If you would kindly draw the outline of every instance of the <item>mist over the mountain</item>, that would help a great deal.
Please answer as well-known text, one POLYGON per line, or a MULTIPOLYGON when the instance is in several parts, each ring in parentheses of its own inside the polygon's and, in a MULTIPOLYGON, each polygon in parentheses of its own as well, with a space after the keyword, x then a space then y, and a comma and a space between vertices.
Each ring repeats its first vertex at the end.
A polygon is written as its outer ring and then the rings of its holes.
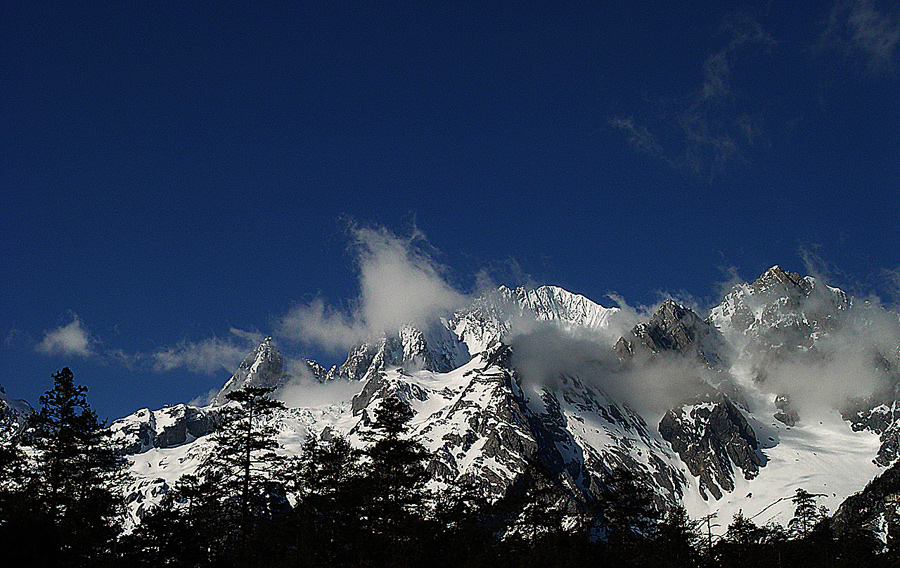
POLYGON ((577 377, 591 387, 598 389, 614 400, 618 400, 643 415, 660 417, 667 410, 709 390, 709 384, 715 380, 715 373, 694 359, 678 353, 666 353, 652 357, 642 354, 634 359, 625 361, 612 349, 613 343, 605 335, 565 327, 552 323, 544 323, 529 332, 516 334, 508 338, 513 354, 512 363, 526 383, 533 383, 540 388, 554 389, 567 377, 577 377))
POLYGON ((739 337, 733 345, 734 372, 741 380, 754 382, 759 389, 774 394, 787 394, 801 414, 815 414, 823 410, 840 408, 850 400, 890 392, 898 382, 898 347, 900 343, 900 319, 896 313, 885 308, 877 299, 853 300, 831 317, 820 316, 826 312, 825 300, 820 294, 811 294, 806 302, 801 303, 800 309, 810 315, 815 331, 797 321, 778 330, 775 349, 760 349, 759 343, 739 337))
MULTIPOLYGON (((659 413, 709 391, 710 385, 725 392, 737 390, 752 411, 770 404, 775 396, 786 395, 800 415, 811 419, 822 412, 841 409, 850 401, 891 392, 899 377, 900 318, 874 298, 863 300, 847 299, 846 304, 835 307, 832 289, 819 280, 815 282, 809 295, 792 298, 795 305, 780 307, 802 315, 779 322, 760 336, 751 330, 722 325, 722 340, 714 348, 720 364, 713 367, 688 354, 668 351, 653 353, 638 352, 633 358, 623 362, 610 348, 616 338, 629 335, 626 329, 619 334, 605 333, 546 322, 522 332, 510 334, 507 340, 513 348, 515 365, 525 379, 549 386, 564 375, 576 375, 638 410, 659 413)), ((742 295, 748 309, 775 319, 783 299, 775 294, 742 295)), ((726 292, 731 293, 747 285, 740 282, 726 292)), ((698 314, 713 325, 710 314, 698 314)))
MULTIPOLYGON (((331 304, 322 296, 294 307, 276 323, 279 336, 305 346, 316 346, 331 352, 343 352, 409 326, 424 330, 436 327, 479 298, 492 303, 502 314, 504 325, 499 338, 512 347, 512 361, 523 380, 541 388, 551 386, 566 376, 576 376, 634 409, 654 415, 714 390, 739 394, 743 404, 764 408, 777 395, 787 396, 802 418, 843 407, 848 400, 868 397, 889 390, 896 381, 900 319, 874 298, 858 301, 846 297, 836 306, 835 294, 821 275, 802 281, 803 293, 791 289, 785 301, 781 287, 750 294, 742 292, 748 285, 732 274, 728 283, 720 286, 723 297, 709 312, 695 314, 721 337, 714 348, 717 361, 714 366, 689 354, 672 351, 653 353, 639 352, 625 362, 612 347, 660 307, 634 308, 621 295, 609 294, 613 307, 601 325, 573 325, 564 319, 545 320, 497 295, 496 286, 471 292, 461 291, 451 283, 448 270, 436 260, 425 235, 415 229, 407 236, 398 235, 383 227, 352 224, 348 229, 360 293, 345 304, 331 304), (766 328, 764 338, 750 328, 714 317, 717 309, 738 297, 743 317, 776 318, 780 310, 789 310, 793 315, 766 328)), ((322 385, 303 362, 288 362, 288 373, 292 378, 284 395, 294 403, 345 400, 356 393, 344 383, 322 385)))
POLYGON ((359 295, 351 300, 347 309, 328 304, 325 298, 318 297, 307 303, 294 306, 278 323, 278 329, 285 337, 307 344, 315 344, 330 350, 344 350, 405 325, 422 325, 439 316, 447 316, 471 299, 456 289, 445 279, 446 269, 429 254, 427 239, 416 229, 407 237, 398 236, 385 228, 351 225, 348 229, 358 277, 359 295))

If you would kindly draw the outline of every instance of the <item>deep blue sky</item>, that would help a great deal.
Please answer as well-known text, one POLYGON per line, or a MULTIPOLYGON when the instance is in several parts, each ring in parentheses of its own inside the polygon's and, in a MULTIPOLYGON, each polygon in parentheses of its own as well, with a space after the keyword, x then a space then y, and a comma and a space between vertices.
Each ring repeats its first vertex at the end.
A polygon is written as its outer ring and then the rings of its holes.
MULTIPOLYGON (((144 406, 185 401, 223 383, 230 373, 195 363, 161 369, 152 354, 205 344, 239 351, 246 341, 229 329, 270 334, 276 319, 319 294, 340 309, 358 293, 353 253, 348 252, 348 219, 407 235, 414 225, 426 234, 446 278, 463 293, 473 291, 476 272, 487 268, 497 283, 555 283, 609 305, 605 293, 616 291, 633 304, 651 304, 666 290, 712 301, 731 268, 750 280, 774 263, 805 273, 804 253, 837 284, 895 303, 900 193, 900 15, 894 2, 853 0, 829 3, 616 2, 521 4, 306 2, 238 4, 181 2, 75 3, 4 2, 0 10, 0 188, 4 197, 0 227, 0 369, 0 382, 10 395, 35 402, 60 367, 70 365, 103 418, 114 418, 144 406), (89 343, 47 346, 47 334, 66 326, 89 343)), ((293 344, 292 355, 319 355, 314 349, 293 344)))

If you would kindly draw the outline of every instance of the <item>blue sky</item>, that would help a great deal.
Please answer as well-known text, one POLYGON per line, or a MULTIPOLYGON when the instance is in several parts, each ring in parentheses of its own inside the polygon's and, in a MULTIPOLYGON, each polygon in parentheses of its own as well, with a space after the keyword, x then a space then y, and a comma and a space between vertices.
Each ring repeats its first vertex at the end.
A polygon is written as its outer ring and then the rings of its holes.
POLYGON ((339 360, 338 343, 304 338, 286 319, 319 306, 325 316, 367 329, 376 318, 360 279, 397 260, 433 285, 438 308, 475 292, 487 280, 499 284, 554 283, 610 306, 608 292, 620 293, 631 305, 651 305, 667 292, 708 304, 733 275, 750 280, 774 263, 803 273, 811 270, 856 293, 898 302, 900 148, 900 12, 892 1, 853 1, 783 3, 661 2, 492 4, 331 2, 238 4, 133 2, 120 5, 6 2, 0 9, 0 114, 3 118, 0 307, 0 382, 10 395, 35 402, 55 371, 67 364, 90 389, 90 399, 103 418, 114 418, 142 407, 189 400, 223 384, 242 353, 263 335, 275 334, 289 355, 339 360))

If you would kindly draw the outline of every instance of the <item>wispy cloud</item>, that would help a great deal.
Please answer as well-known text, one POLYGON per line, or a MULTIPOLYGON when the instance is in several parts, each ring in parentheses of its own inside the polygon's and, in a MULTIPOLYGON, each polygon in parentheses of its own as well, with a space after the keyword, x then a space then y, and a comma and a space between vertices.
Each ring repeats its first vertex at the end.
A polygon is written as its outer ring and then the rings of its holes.
POLYGON ((77 356, 87 358, 95 355, 94 342, 79 316, 73 312, 69 312, 70 321, 66 324, 45 332, 43 338, 35 347, 36 351, 48 355, 77 356))
POLYGON ((822 53, 836 53, 866 72, 878 74, 893 70, 894 61, 900 44, 900 9, 895 5, 889 5, 881 9, 871 0, 851 0, 838 2, 832 7, 823 31, 815 48, 822 53))
POLYGON ((223 370, 230 372, 234 371, 246 355, 264 339, 261 334, 231 328, 229 337, 221 338, 214 336, 197 342, 182 340, 175 345, 163 348, 150 355, 154 370, 161 371, 168 371, 181 368, 197 373, 211 374, 223 370))
POLYGON ((315 343, 329 349, 345 349, 387 331, 396 330, 407 324, 427 325, 434 317, 448 314, 465 303, 467 298, 447 280, 447 269, 433 259, 433 250, 422 232, 414 228, 409 236, 399 236, 383 227, 351 225, 349 230, 358 273, 359 295, 348 309, 332 307, 322 297, 294 307, 277 323, 278 332, 285 337, 304 343, 315 343))
POLYGON ((181 368, 196 373, 211 374, 222 369, 232 372, 249 352, 265 338, 261 333, 232 328, 224 339, 215 336, 197 341, 182 340, 175 344, 152 351, 132 352, 105 346, 103 340, 93 335, 88 329, 79 315, 69 311, 69 322, 44 332, 43 339, 34 346, 35 351, 47 355, 89 358, 98 364, 118 366, 131 370, 151 370, 162 372, 181 368))
POLYGON ((632 147, 641 152, 664 160, 669 161, 668 155, 666 151, 661 145, 654 134, 650 131, 646 125, 640 125, 635 123, 633 116, 613 116, 608 121, 609 125, 614 128, 622 131, 626 134, 628 142, 632 147))
POLYGON ((702 80, 696 89, 681 98, 662 100, 660 109, 644 113, 644 120, 636 120, 633 115, 618 115, 608 118, 608 125, 624 134, 632 148, 639 152, 655 157, 676 168, 685 168, 702 177, 711 179, 730 164, 746 161, 749 148, 762 140, 762 116, 748 107, 746 100, 736 95, 733 77, 735 69, 744 58, 760 52, 770 52, 777 42, 755 19, 745 13, 724 18, 720 34, 725 40, 721 47, 705 59, 702 71, 702 80))
POLYGON ((190 400, 187 404, 192 406, 203 407, 208 405, 214 400, 216 396, 220 391, 220 389, 215 388, 201 394, 190 400))

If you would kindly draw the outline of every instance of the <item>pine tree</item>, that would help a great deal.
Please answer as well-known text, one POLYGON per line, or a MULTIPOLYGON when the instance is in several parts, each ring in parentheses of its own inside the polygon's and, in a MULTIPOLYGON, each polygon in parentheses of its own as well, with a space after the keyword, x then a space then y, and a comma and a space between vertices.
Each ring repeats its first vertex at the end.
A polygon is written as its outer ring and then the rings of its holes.
POLYGON ((523 502, 520 509, 517 513, 516 523, 530 543, 533 548, 541 537, 549 535, 555 535, 563 532, 562 524, 565 513, 562 503, 567 495, 565 490, 560 487, 553 474, 545 464, 534 458, 528 458, 522 477, 524 488, 523 502))
POLYGON ((273 388, 247 387, 227 394, 226 398, 237 403, 226 408, 222 415, 222 424, 212 436, 213 447, 199 470, 201 495, 194 497, 200 501, 210 498, 207 491, 212 490, 221 507, 221 536, 226 539, 225 548, 229 547, 228 539, 236 540, 242 554, 245 549, 248 536, 256 521, 278 506, 277 501, 282 501, 281 506, 286 507, 286 502, 278 493, 278 484, 272 481, 273 472, 280 471, 285 459, 276 452, 279 446, 276 439, 277 430, 270 422, 274 412, 285 407, 282 403, 270 398, 273 388))
POLYGON ((637 476, 628 469, 617 469, 612 472, 600 497, 600 509, 604 520, 607 538, 614 545, 630 546, 642 540, 651 538, 660 516, 659 511, 655 508, 652 497, 638 482, 637 476))
POLYGON ((429 455, 421 444, 407 437, 409 423, 414 414, 405 402, 396 397, 388 397, 376 408, 373 437, 377 440, 364 452, 369 461, 363 482, 364 516, 369 529, 376 538, 375 545, 381 554, 387 553, 388 558, 409 560, 415 555, 416 533, 424 527, 426 507, 429 495, 425 487, 429 476, 425 466, 429 455))
POLYGON ((315 564, 326 565, 340 564, 352 558, 359 538, 360 466, 361 452, 353 448, 345 438, 337 436, 323 442, 311 435, 304 444, 301 454, 294 464, 295 475, 292 489, 298 498, 296 510, 309 536, 306 546, 320 560, 315 564))
POLYGON ((141 519, 140 524, 129 534, 123 536, 119 542, 119 557, 122 565, 156 567, 161 566, 182 567, 186 568, 204 565, 210 561, 216 552, 215 547, 217 525, 215 521, 221 514, 221 508, 216 500, 213 488, 204 486, 196 476, 184 475, 166 493, 160 503, 141 519))
POLYGON ((661 566, 685 567, 698 565, 700 560, 699 554, 701 538, 698 528, 698 521, 692 521, 683 506, 679 505, 668 510, 665 516, 656 527, 653 550, 661 566))
POLYGON ((816 500, 818 495, 812 494, 801 488, 797 488, 792 501, 795 506, 795 512, 793 517, 789 522, 789 527, 795 535, 801 538, 806 538, 815 526, 817 522, 827 514, 827 510, 822 510, 816 507, 816 500))
POLYGON ((100 558, 109 553, 119 529, 117 522, 122 500, 113 488, 121 482, 124 461, 108 441, 109 432, 86 401, 87 387, 74 384, 74 375, 68 367, 53 375, 54 387, 40 397, 41 410, 30 415, 23 436, 24 443, 31 448, 32 459, 24 483, 31 520, 47 527, 53 534, 48 540, 58 544, 43 548, 43 554, 64 560, 63 565, 86 566, 96 564, 100 558))
POLYGON ((486 559, 495 543, 493 524, 489 511, 488 498, 473 484, 462 482, 443 489, 436 497, 435 516, 435 523, 439 530, 434 531, 432 549, 440 549, 443 553, 434 559, 434 566, 439 567, 476 566, 489 564, 486 559))

